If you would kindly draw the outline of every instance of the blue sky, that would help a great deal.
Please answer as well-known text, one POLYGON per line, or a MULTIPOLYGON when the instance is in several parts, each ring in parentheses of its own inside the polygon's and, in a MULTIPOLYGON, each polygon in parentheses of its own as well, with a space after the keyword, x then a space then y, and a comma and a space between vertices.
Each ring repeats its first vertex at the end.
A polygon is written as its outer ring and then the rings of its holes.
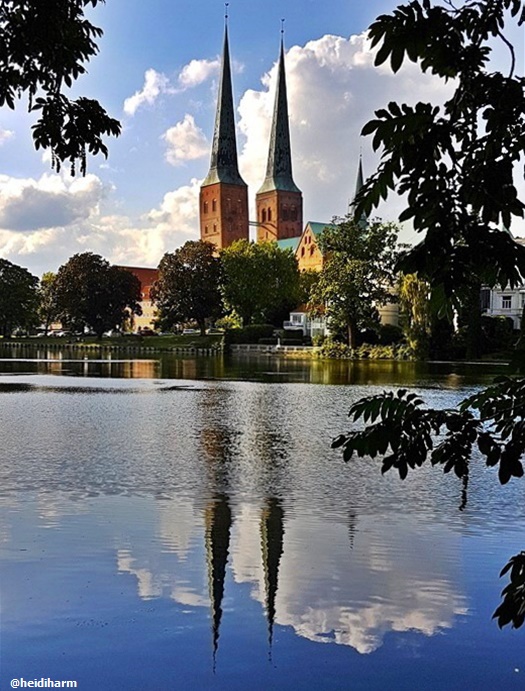
MULTIPOLYGON (((104 29, 99 55, 88 65, 89 74, 79 79, 72 93, 97 98, 124 127, 120 139, 109 139, 110 157, 90 159, 86 178, 70 178, 66 171, 53 175, 47 157, 33 149, 30 132, 33 118, 25 112, 23 100, 15 112, 0 109, 0 255, 39 274, 50 269, 54 271, 75 252, 94 251, 117 263, 156 266, 163 254, 198 236, 197 196, 200 182, 207 174, 224 19, 224 3, 216 0, 110 0, 90 12, 92 21, 104 29)), ((228 10, 241 173, 249 185, 251 203, 264 176, 273 99, 273 83, 280 36, 280 19, 284 18, 290 118, 295 181, 303 191, 305 220, 325 221, 345 213, 354 189, 358 155, 361 147, 366 175, 378 163, 367 140, 360 140, 359 131, 375 110, 391 99, 443 101, 448 89, 410 64, 394 77, 386 66, 377 70, 364 32, 376 15, 393 10, 395 3, 389 0, 354 1, 350 0, 231 0, 228 10)), ((401 200, 391 199, 378 212, 386 220, 395 220, 402 207, 401 200)), ((417 237, 406 227, 402 239, 412 241, 417 237)), ((523 235, 525 227, 517 224, 512 230, 523 235)), ((502 69, 509 60, 501 54, 502 69)), ((515 40, 523 42, 522 36, 509 36, 515 40)))

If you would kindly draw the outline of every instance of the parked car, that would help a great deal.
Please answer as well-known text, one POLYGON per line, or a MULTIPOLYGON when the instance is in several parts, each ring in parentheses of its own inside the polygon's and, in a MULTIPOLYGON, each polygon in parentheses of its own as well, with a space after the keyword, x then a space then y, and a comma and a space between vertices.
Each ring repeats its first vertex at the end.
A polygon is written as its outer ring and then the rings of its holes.
POLYGON ((159 334, 149 327, 143 327, 137 331, 138 335, 143 336, 155 336, 159 334))
POLYGON ((200 332, 198 329, 188 328, 184 329, 183 328, 182 334, 184 335, 195 334, 199 334, 200 332))

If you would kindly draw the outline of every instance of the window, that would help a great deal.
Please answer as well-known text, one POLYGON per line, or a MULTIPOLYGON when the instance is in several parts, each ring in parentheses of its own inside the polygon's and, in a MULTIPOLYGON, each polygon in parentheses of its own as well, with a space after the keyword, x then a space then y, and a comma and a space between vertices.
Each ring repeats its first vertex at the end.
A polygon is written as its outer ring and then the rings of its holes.
POLYGON ((310 256, 313 256, 315 250, 315 246, 311 246, 310 249, 310 256))
POLYGON ((292 204, 290 214, 290 219, 293 221, 297 221, 297 208, 294 204, 293 206, 292 204))
POLYGON ((505 309, 510 310, 512 305, 512 296, 510 295, 503 295, 502 298, 502 309, 505 309))
POLYGON ((228 198, 226 200, 226 209, 227 213, 231 213, 231 200, 232 199, 228 198))
POLYGON ((262 211, 262 223, 265 223, 266 221, 266 211, 264 208, 262 211))
POLYGON ((288 206, 286 205, 282 205, 281 210, 281 218, 283 221, 287 221, 289 218, 288 206))
POLYGON ((305 253, 305 247, 303 246, 301 250, 301 257, 304 257, 305 253))
POLYGON ((268 210, 268 221, 271 221, 272 217, 272 213, 270 207, 268 210))
POLYGON ((205 227, 205 234, 208 234, 209 231, 208 226, 207 224, 205 227))
POLYGON ((208 212, 208 203, 206 200, 203 205, 203 210, 204 214, 207 214, 208 212))
POLYGON ((521 296, 521 300, 520 304, 521 308, 525 307, 525 293, 521 293, 520 296, 521 296))
POLYGON ((217 231, 217 225, 215 224, 213 224, 213 233, 216 233, 217 231))
POLYGON ((217 203, 216 199, 213 199, 212 202, 212 211, 215 212, 216 212, 217 208, 217 203))

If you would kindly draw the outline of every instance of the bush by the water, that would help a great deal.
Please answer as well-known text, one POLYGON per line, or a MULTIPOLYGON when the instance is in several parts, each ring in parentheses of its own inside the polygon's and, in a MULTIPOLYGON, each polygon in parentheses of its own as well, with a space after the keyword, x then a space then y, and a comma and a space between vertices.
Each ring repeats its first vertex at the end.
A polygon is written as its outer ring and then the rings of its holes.
POLYGON ((225 335, 225 341, 229 344, 255 344, 259 343, 260 339, 273 337, 275 328, 272 324, 255 324, 253 325, 249 325, 241 329, 232 329, 227 331, 225 335))
POLYGON ((319 357, 324 358, 351 359, 384 359, 407 360, 413 359, 411 350, 406 344, 392 345, 380 345, 364 344, 353 350, 347 344, 327 339, 320 348, 318 352, 319 357))

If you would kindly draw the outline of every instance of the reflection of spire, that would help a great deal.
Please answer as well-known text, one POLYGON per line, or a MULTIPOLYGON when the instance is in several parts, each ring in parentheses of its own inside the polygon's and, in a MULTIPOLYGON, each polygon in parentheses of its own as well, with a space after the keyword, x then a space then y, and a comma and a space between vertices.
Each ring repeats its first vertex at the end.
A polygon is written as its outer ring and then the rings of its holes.
POLYGON ((228 499, 225 495, 220 494, 208 505, 205 511, 205 537, 207 557, 208 580, 211 605, 213 645, 213 660, 214 668, 217 653, 222 613, 222 604, 227 563, 229 550, 230 532, 232 521, 231 510, 229 506, 228 499))
MULTIPOLYGON (((364 179, 362 163, 362 157, 360 154, 359 161, 356 182, 355 190, 353 198, 349 206, 349 214, 353 216, 355 209, 355 201, 358 195, 361 191, 364 186, 364 179)), ((368 223, 368 218, 363 211, 357 223, 362 227, 366 227, 368 223)))
POLYGON ((268 633, 270 652, 273 638, 273 629, 276 611, 275 605, 278 586, 278 575, 281 556, 283 552, 284 522, 284 512, 278 498, 271 498, 266 501, 266 505, 262 512, 261 521, 261 541, 265 588, 265 603, 268 626, 268 633))
POLYGON ((356 529, 357 518, 356 514, 352 511, 350 511, 348 517, 348 531, 350 546, 351 549, 353 549, 355 537, 356 529))

